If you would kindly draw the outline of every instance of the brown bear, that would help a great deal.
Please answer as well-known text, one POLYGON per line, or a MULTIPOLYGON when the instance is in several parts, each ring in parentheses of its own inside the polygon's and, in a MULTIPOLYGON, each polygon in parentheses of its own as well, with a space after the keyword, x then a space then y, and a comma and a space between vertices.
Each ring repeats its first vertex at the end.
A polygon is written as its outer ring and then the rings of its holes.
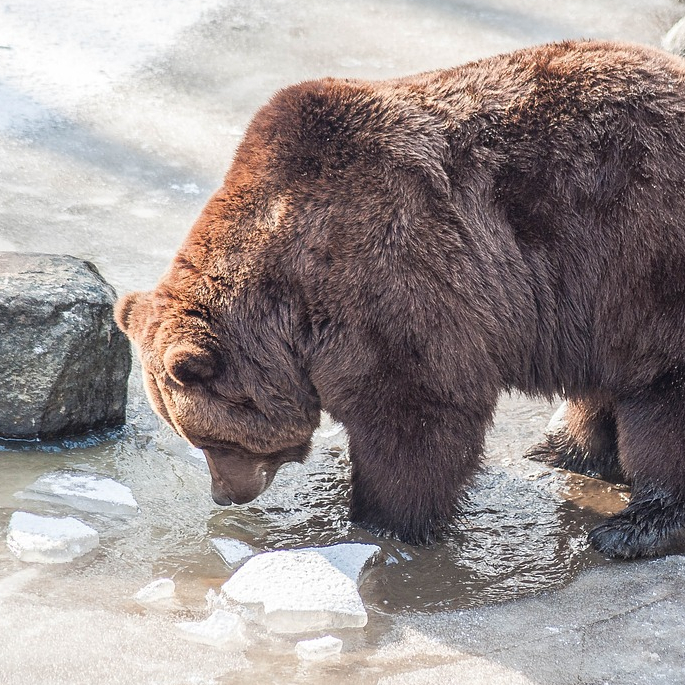
POLYGON ((594 547, 615 558, 663 554, 682 541, 685 528, 685 64, 680 58, 640 46, 580 41, 534 47, 449 69, 383 82, 325 79, 285 88, 254 116, 221 189, 212 197, 154 292, 128 294, 118 304, 118 322, 139 347, 149 394, 157 411, 184 437, 205 451, 211 472, 213 497, 218 504, 245 503, 263 492, 283 462, 304 460, 322 408, 347 427, 352 467, 350 520, 379 533, 420 545, 443 535, 458 512, 481 461, 484 438, 501 392, 515 389, 531 395, 567 397, 569 410, 561 430, 535 451, 543 457, 582 471, 624 474, 633 484, 629 506, 591 532, 594 547))

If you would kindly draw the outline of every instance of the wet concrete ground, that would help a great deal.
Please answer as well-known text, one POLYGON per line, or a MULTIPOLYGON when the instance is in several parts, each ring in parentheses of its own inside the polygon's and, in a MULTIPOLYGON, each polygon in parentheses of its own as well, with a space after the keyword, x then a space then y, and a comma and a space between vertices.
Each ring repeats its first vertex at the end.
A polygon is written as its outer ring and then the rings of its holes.
MULTIPOLYGON (((241 531, 209 499, 205 473, 186 456, 183 445, 156 423, 143 397, 137 372, 131 380, 130 427, 121 441, 57 452, 0 452, 0 530, 18 505, 12 494, 46 471, 64 466, 87 468, 129 480, 145 513, 127 529, 105 529, 102 553, 96 560, 53 572, 22 565, 0 546, 0 682, 21 683, 404 683, 676 684, 685 682, 685 559, 679 558, 611 564, 587 548, 583 537, 598 517, 621 506, 622 493, 589 479, 571 478, 518 460, 523 450, 537 439, 553 408, 531 400, 505 398, 488 443, 487 471, 475 494, 475 511, 459 544, 417 553, 411 562, 387 566, 371 574, 361 593, 372 615, 365 634, 348 636, 342 661, 305 670, 298 666, 289 644, 260 643, 244 657, 229 657, 210 648, 188 645, 174 635, 167 616, 141 614, 127 599, 153 576, 176 572, 185 613, 200 612, 204 593, 225 571, 204 547, 209 534, 241 531)), ((153 286, 210 193, 218 186, 250 116, 279 86, 324 75, 381 78, 445 66, 543 41, 580 37, 624 39, 655 44, 685 11, 685 4, 670 0, 627 2, 572 0, 568 2, 410 0, 315 2, 204 0, 189 8, 180 2, 122 2, 107 10, 85 0, 43 4, 19 0, 0 4, 0 249, 67 253, 93 260, 119 292, 153 286)), ((316 470, 316 460, 308 473, 321 487, 321 501, 287 507, 302 489, 297 480, 276 481, 274 494, 240 524, 263 526, 247 532, 265 547, 356 538, 344 525, 344 465, 316 470)))

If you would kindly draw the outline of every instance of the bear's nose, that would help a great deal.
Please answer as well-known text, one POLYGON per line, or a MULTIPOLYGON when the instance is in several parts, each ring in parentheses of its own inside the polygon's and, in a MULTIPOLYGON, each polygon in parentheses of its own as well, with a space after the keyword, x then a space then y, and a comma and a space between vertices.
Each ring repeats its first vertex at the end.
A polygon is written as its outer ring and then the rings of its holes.
POLYGON ((202 449, 207 460, 212 480, 211 494, 214 501, 221 506, 227 506, 233 504, 244 504, 250 502, 262 493, 268 486, 273 478, 264 464, 259 462, 236 455, 234 451, 210 449, 202 449))
POLYGON ((221 487, 217 487, 217 486, 213 480, 211 488, 211 495, 213 500, 217 505, 224 506, 229 506, 233 504, 233 500, 231 498, 221 487))
POLYGON ((258 483, 253 483, 243 487, 238 491, 233 488, 224 481, 217 482, 213 478, 211 491, 212 497, 215 503, 221 506, 228 506, 232 504, 245 504, 253 500, 263 492, 266 488, 266 484, 258 483))

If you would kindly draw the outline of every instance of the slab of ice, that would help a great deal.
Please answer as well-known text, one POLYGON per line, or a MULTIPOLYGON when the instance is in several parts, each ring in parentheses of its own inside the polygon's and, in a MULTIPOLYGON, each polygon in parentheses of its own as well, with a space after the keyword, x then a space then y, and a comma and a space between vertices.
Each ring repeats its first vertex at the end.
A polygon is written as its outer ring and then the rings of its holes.
POLYGON ((128 487, 109 478, 86 473, 62 471, 43 475, 23 491, 15 495, 20 498, 43 501, 70 506, 83 511, 119 515, 130 515, 138 512, 138 505, 128 487))
POLYGON ((332 546, 305 548, 299 551, 315 551, 329 561, 333 566, 346 575, 359 586, 363 577, 363 573, 378 557, 381 551, 380 547, 372 544, 354 543, 339 543, 332 546))
POLYGON ((337 656, 342 652, 343 641, 330 635, 313 640, 299 641, 296 645, 296 653, 299 658, 303 660, 322 660, 337 656))
POLYGON ((168 600, 173 598, 175 593, 175 584, 173 580, 168 578, 162 578, 153 581, 141 589, 134 595, 134 599, 138 602, 144 604, 148 604, 168 600))
POLYGON ((15 512, 10 519, 7 537, 8 549, 22 561, 44 563, 62 563, 69 562, 95 549, 99 543, 99 535, 96 531, 82 522, 72 517, 57 518, 39 516, 24 512, 15 512))
POLYGON ((254 610, 253 617, 264 624, 268 630, 279 633, 294 633, 352 627, 363 627, 367 621, 367 615, 357 589, 357 583, 363 566, 380 551, 376 546, 347 544, 330 547, 266 552, 250 558, 222 587, 221 597, 228 602, 236 602, 254 610), (365 562, 361 562, 362 552, 355 547, 364 547, 365 562))
POLYGON ((194 641, 218 647, 231 647, 235 649, 241 649, 247 646, 248 641, 245 632, 245 625, 243 619, 238 615, 218 608, 205 621, 195 622, 180 622, 175 624, 185 637, 194 641))
POLYGON ((211 540, 211 543, 229 567, 235 567, 243 560, 253 555, 254 551, 252 547, 238 540, 226 538, 216 538, 211 540))

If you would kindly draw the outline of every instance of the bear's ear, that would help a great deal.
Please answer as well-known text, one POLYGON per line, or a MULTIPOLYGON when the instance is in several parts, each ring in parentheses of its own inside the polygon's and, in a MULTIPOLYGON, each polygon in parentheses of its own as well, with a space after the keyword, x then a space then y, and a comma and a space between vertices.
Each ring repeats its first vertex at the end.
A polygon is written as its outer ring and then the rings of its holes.
POLYGON ((199 384, 207 381, 220 373, 221 361, 219 354, 215 349, 198 345, 194 343, 181 342, 171 345, 164 354, 164 365, 167 372, 172 379, 182 386, 187 385, 199 384))
POLYGON ((139 292, 133 292, 125 295, 116 302, 114 308, 114 317, 117 324, 122 331, 130 337, 135 337, 141 327, 141 317, 147 313, 147 309, 141 306, 148 301, 147 293, 139 292))

